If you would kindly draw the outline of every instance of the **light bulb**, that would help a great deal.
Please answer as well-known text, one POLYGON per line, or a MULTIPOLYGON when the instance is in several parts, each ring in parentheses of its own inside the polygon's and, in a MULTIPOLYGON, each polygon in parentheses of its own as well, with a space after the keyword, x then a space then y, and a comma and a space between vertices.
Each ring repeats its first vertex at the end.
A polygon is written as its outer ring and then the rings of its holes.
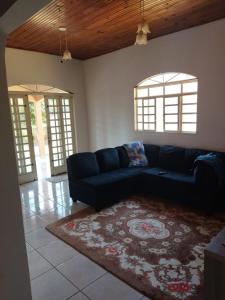
POLYGON ((72 59, 71 52, 67 49, 66 49, 63 54, 62 58, 64 61, 71 60, 72 59))
POLYGON ((137 33, 136 38, 135 45, 147 45, 147 34, 143 33, 143 31, 139 31, 141 32, 137 33))

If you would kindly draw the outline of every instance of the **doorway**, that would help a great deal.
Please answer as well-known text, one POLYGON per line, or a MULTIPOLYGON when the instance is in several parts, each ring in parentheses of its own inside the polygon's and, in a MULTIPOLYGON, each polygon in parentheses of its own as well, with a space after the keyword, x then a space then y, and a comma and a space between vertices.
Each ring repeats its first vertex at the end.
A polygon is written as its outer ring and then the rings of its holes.
POLYGON ((24 183, 39 179, 41 180, 53 176, 66 173, 66 158, 75 152, 75 134, 72 95, 64 91, 52 87, 40 85, 20 85, 9 88, 10 103, 16 151, 19 182, 24 183))
POLYGON ((51 176, 50 166, 49 151, 48 143, 47 128, 46 113, 45 109, 44 96, 42 95, 28 95, 29 106, 31 123, 32 129, 32 134, 34 146, 34 151, 36 163, 37 174, 37 178, 40 180, 48 178, 51 176))

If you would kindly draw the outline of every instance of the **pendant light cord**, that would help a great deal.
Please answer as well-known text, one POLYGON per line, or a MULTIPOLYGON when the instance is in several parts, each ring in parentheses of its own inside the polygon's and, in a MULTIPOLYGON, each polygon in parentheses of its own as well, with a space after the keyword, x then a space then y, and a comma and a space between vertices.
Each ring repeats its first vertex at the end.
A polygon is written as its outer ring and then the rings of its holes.
POLYGON ((140 11, 141 21, 145 20, 144 19, 144 8, 145 4, 144 6, 144 0, 140 0, 140 11))
POLYGON ((67 31, 65 31, 65 45, 66 43, 65 47, 66 45, 66 50, 68 50, 68 46, 67 35, 67 31))

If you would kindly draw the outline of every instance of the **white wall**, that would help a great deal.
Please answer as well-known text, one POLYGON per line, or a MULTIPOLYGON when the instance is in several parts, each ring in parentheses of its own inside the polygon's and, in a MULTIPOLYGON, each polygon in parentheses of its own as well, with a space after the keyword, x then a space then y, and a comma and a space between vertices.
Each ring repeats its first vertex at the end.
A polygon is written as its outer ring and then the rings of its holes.
POLYGON ((213 149, 225 150, 225 19, 151 40, 147 47, 133 46, 102 56, 85 61, 86 94, 88 106, 89 126, 90 146, 92 150, 104 147, 119 145, 134 139, 142 139, 146 142, 158 144, 166 144, 213 149), (198 134, 154 133, 140 133, 134 131, 134 120, 133 89, 135 85, 147 77, 164 72, 181 72, 196 75, 199 79, 198 122, 198 134))
POLYGON ((59 59, 57 56, 28 51, 6 48, 6 62, 8 85, 25 84, 42 84, 56 87, 74 93, 75 115, 78 151, 88 151, 88 135, 87 116, 84 89, 84 77, 82 61, 74 60, 68 62, 60 63, 59 59))
POLYGON ((24 233, 18 179, 14 147, 13 130, 12 132, 6 73, 5 58, 5 43, 6 35, 21 24, 33 14, 47 4, 51 0, 41 0, 36 2, 27 0, 20 0, 15 3, 10 8, 0 19, 0 97, 1 101, 0 118, 0 210, 1 214, 0 223, 0 234, 1 238, 0 255, 0 298, 6 300, 11 300, 20 299, 29 300, 32 298, 31 293, 29 273, 28 266, 24 233))

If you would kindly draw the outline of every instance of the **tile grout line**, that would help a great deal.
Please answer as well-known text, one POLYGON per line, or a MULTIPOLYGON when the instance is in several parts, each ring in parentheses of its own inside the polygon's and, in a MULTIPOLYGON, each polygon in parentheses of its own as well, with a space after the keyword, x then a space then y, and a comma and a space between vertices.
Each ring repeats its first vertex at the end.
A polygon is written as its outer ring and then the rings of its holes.
MULTIPOLYGON (((52 268, 46 271, 32 279, 29 280, 31 281, 38 278, 39 277, 40 277, 50 271, 53 271, 54 270, 64 277, 64 279, 73 285, 78 291, 78 292, 80 291, 77 286, 73 283, 66 277, 53 265, 36 250, 36 253, 37 251, 39 255, 40 254, 40 256, 46 260, 52 267, 52 268)), ((72 297, 71 295, 70 297, 72 297)))
MULTIPOLYGON (((58 269, 56 268, 59 266, 62 264, 63 264, 73 258, 77 256, 75 255, 72 257, 63 262, 56 266, 55 266, 46 258, 37 250, 40 248, 42 248, 40 247, 37 249, 33 249, 44 259, 50 264, 53 268, 36 277, 36 278, 46 273, 51 270, 55 269, 58 272, 68 281, 76 288, 79 290, 77 291, 83 292, 83 290, 93 283, 101 278, 109 272, 105 271, 104 274, 100 275, 99 277, 92 281, 81 289, 79 288, 69 279, 58 269)), ((77 253, 79 254, 77 255, 83 255, 81 254, 77 253)), ((87 295, 84 292, 85 296, 87 295)), ((49 244, 52 243, 51 241, 49 244)))
MULTIPOLYGON (((44 272, 30 280, 30 281, 34 280, 43 275, 53 270, 60 274, 64 279, 77 289, 77 291, 72 295, 64 300, 68 300, 79 293, 86 297, 87 299, 92 300, 89 296, 85 294, 84 290, 88 287, 93 284, 104 276, 108 273, 110 274, 109 272, 103 269, 105 272, 94 280, 88 283, 88 284, 81 288, 79 288, 69 279, 58 269, 57 269, 60 265, 65 263, 76 256, 76 254, 70 258, 69 258, 55 266, 48 259, 42 255, 39 251, 40 248, 45 247, 56 241, 61 239, 56 238, 56 240, 51 241, 42 246, 35 249, 26 239, 26 243, 31 247, 31 252, 35 251, 41 256, 39 257, 43 258, 51 267, 52 268, 44 272)), ((66 203, 58 202, 58 197, 54 198, 47 197, 47 198, 39 192, 38 188, 34 191, 36 195, 37 193, 37 198, 42 200, 45 201, 49 201, 52 203, 56 203, 60 208, 62 207, 66 209, 69 207, 66 203)), ((27 218, 23 218, 23 220, 31 219, 31 218, 36 216, 45 222, 49 222, 44 218, 43 218, 41 214, 36 214, 36 211, 34 211, 29 207, 25 206, 23 202, 21 200, 21 203, 23 207, 28 213, 33 214, 27 218)), ((45 229, 45 226, 35 229, 25 234, 30 234, 36 231, 40 230, 45 229)), ((70 202, 70 197, 68 192, 64 192, 63 194, 57 196, 61 197, 60 198, 69 196, 68 197, 70 202)), ((56 209, 52 208, 54 209, 47 209, 45 213, 54 213, 56 209)), ((145 297, 141 292, 142 296, 139 300, 143 300, 145 297)), ((50 183, 52 188, 53 184, 55 183, 50 183)), ((40 182, 46 182, 46 180, 44 180, 40 182)), ((85 257, 87 257, 81 253, 80 254, 85 257)), ((55 219, 59 221, 60 218, 55 219)), ((71 207, 73 204, 69 206, 71 207)), ((26 192, 26 190, 23 191, 26 192)), ((71 213, 73 213, 72 210, 71 213)), ((27 254, 28 256, 28 251, 27 254)))
POLYGON ((104 274, 100 275, 99 277, 92 281, 81 289, 81 291, 85 291, 83 290, 87 288, 87 287, 95 282, 104 276, 108 273, 110 272, 105 271, 104 274))
MULTIPOLYGON (((81 290, 69 279, 61 272, 57 269, 58 266, 68 261, 74 257, 77 255, 75 255, 71 258, 68 259, 60 264, 56 266, 55 266, 46 258, 37 250, 39 249, 36 249, 36 252, 38 252, 38 254, 48 262, 53 268, 54 269, 59 273, 68 281, 76 288, 77 288, 78 292, 79 291, 81 290)), ((50 241, 49 245, 51 243, 50 241)), ((39 248, 41 248, 40 246, 39 248)))

